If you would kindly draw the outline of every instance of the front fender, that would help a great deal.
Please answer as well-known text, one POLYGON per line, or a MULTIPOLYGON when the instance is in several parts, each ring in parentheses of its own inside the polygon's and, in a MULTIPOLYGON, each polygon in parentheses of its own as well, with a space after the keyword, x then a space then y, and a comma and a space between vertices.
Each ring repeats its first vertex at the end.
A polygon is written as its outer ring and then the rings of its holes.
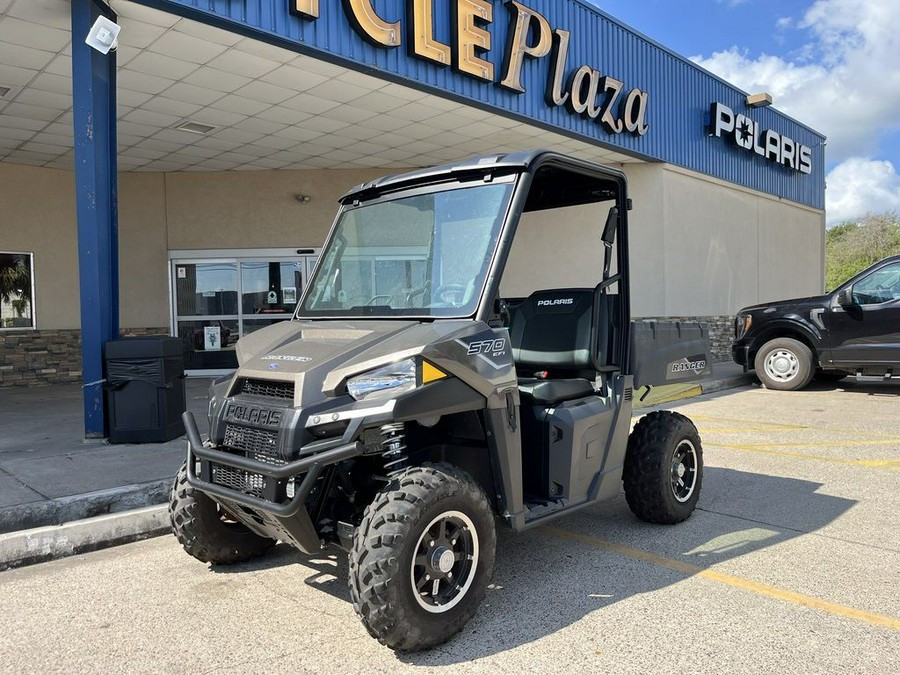
POLYGON ((812 347, 817 356, 822 352, 825 347, 822 331, 808 318, 797 315, 790 315, 767 322, 752 338, 749 348, 751 359, 766 342, 777 337, 794 337, 798 336, 812 347))

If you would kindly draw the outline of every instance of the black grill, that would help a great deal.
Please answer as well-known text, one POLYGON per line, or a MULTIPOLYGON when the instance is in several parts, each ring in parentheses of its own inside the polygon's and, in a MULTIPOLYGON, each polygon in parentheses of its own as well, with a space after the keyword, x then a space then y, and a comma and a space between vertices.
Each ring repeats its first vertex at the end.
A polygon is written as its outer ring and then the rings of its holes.
POLYGON ((226 428, 224 438, 224 446, 244 451, 249 455, 253 453, 260 453, 265 455, 274 456, 277 448, 278 436, 277 431, 270 431, 232 425, 228 424, 226 428))
POLYGON ((260 475, 247 472, 242 470, 224 466, 213 466, 213 482, 217 484, 239 492, 257 497, 262 497, 264 482, 264 477, 260 475))
POLYGON ((240 393, 258 396, 263 396, 284 399, 293 400, 294 396, 294 382, 261 380, 257 379, 243 379, 240 386, 240 393))

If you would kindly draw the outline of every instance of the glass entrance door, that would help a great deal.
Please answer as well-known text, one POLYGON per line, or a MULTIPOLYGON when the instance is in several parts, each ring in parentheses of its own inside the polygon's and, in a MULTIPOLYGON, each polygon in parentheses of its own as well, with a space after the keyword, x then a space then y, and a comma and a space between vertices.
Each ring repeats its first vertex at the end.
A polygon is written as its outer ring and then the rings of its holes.
POLYGON ((234 347, 240 337, 277 322, 290 319, 315 264, 318 255, 277 256, 273 250, 269 255, 257 257, 214 257, 215 252, 209 252, 210 257, 172 257, 171 266, 173 297, 173 334, 182 340, 186 371, 196 374, 230 370, 238 367, 234 347))

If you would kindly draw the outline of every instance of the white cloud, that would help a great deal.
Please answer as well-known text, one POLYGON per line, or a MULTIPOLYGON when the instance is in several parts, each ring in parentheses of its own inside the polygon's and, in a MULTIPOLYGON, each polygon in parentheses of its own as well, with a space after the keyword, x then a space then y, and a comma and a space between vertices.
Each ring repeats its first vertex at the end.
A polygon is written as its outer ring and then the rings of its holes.
POLYGON ((868 213, 881 213, 885 211, 900 211, 900 178, 891 162, 857 158, 850 158, 833 168, 827 175, 826 206, 827 224, 832 225, 862 216, 868 213))
MULTIPOLYGON (((753 58, 737 47, 705 57, 692 57, 695 62, 747 91, 768 91, 773 95, 776 107, 828 136, 827 158, 831 161, 841 161, 850 157, 876 155, 881 136, 900 130, 900 2, 880 0, 817 0, 793 25, 808 31, 811 42, 797 45, 792 59, 764 54, 753 58)), ((788 27, 788 23, 782 18, 778 23, 780 28, 788 27)))

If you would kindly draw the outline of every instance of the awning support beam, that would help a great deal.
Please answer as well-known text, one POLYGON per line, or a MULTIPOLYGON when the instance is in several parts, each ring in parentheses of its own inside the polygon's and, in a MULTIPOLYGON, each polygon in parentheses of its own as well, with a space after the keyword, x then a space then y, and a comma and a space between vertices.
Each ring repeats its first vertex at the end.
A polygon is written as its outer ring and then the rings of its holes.
POLYGON ((85 437, 100 438, 107 436, 103 381, 103 345, 119 336, 118 220, 117 199, 116 95, 116 59, 114 50, 105 56, 87 45, 85 39, 93 23, 101 14, 114 21, 117 16, 100 0, 71 0, 72 36, 75 187, 77 215, 85 437))

